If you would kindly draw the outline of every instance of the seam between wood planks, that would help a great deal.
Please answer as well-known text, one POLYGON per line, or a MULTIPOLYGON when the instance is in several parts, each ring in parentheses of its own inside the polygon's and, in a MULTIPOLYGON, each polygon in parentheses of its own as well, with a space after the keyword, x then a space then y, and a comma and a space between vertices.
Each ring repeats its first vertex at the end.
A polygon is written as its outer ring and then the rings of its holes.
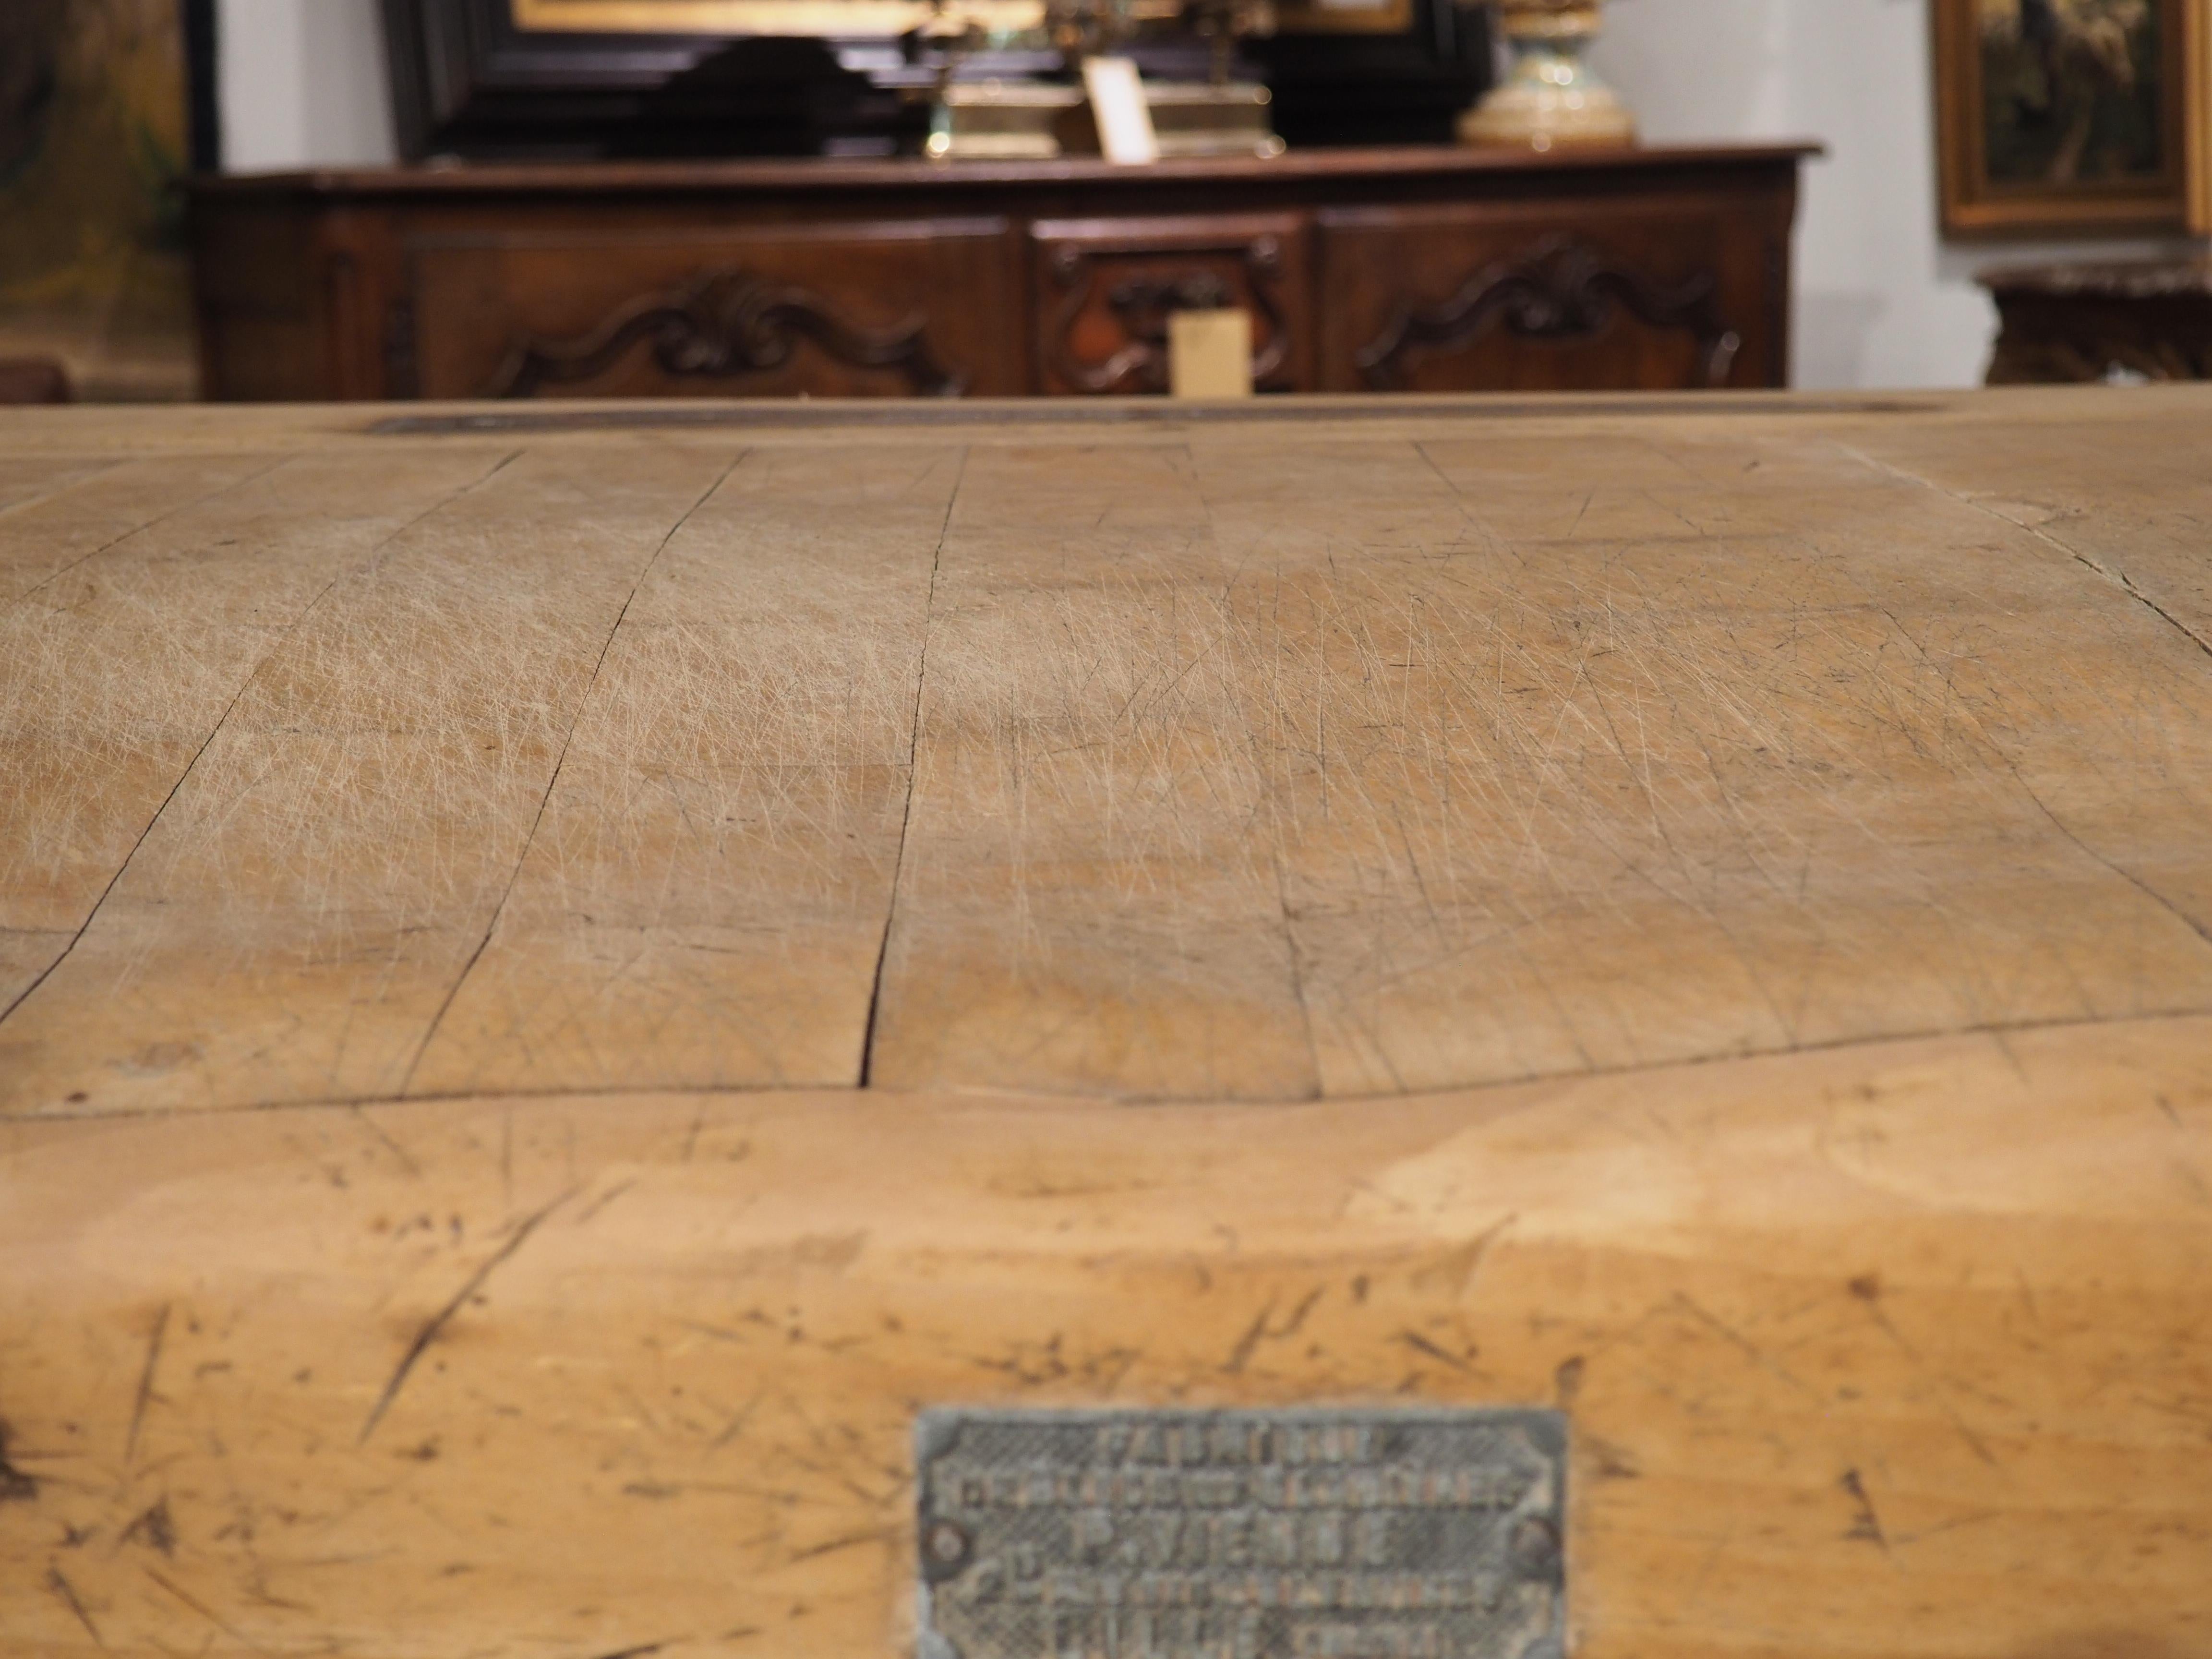
POLYGON ((698 407, 494 412, 386 416, 358 429, 369 437, 562 433, 687 428, 807 429, 827 427, 902 427, 1040 425, 1182 427, 1622 416, 1780 416, 1924 415, 1944 413, 1954 404, 1941 393, 1819 396, 1747 391, 1680 394, 1432 394, 1410 405, 1398 398, 1369 400, 1322 393, 1209 404, 1139 398, 1105 400, 886 400, 860 404, 762 404, 698 407))
POLYGON ((505 456, 479 477, 443 496, 365 551, 359 560, 339 568, 285 629, 270 643, 238 686, 210 732, 179 775, 61 951, 0 1012, 0 1024, 3 1024, 66 961, 86 934, 138 853, 266 665, 284 647, 340 582, 367 564, 409 531, 488 482, 522 453, 520 449, 505 456))
POLYGON ((1990 519, 2037 538, 2112 582, 2184 635, 2208 656, 2212 656, 2212 641, 2176 616, 2137 585, 2127 574, 2036 526, 2024 524, 1990 507, 1984 502, 1934 480, 1858 449, 1832 435, 1830 439, 1841 452, 1877 470, 1930 490, 1990 519))
POLYGON ((352 1112, 364 1109, 462 1103, 586 1101, 642 1097, 763 1099, 772 1097, 934 1097, 974 1105, 1024 1102, 1116 1109, 1302 1109, 1475 1097, 1505 1089, 1659 1074, 1721 1066, 1986 1036, 2002 1048, 2008 1036, 2212 1019, 2212 1003, 2132 1012, 1931 1027, 1717 1052, 1666 1060, 1533 1071, 1457 1084, 1353 1093, 1263 1097, 1167 1096, 1086 1093, 1042 1086, 1010 1087, 949 1084, 898 1089, 785 1083, 629 1084, 558 1088, 462 1090, 278 1100, 191 1108, 151 1106, 109 1109, 41 1111, 0 1115, 0 1127, 18 1131, 48 1124, 161 1121, 255 1115, 291 1111, 352 1112))
POLYGON ((872 1076, 890 942, 896 917, 918 776, 919 740, 921 726, 928 648, 935 593, 943 555, 971 449, 964 446, 934 548, 925 599, 908 759, 908 785, 893 870, 893 875, 864 1024, 856 1086, 864 1090, 872 1086, 872 1076))
MULTIPOLYGON (((2025 525, 1955 489, 1832 439, 1844 453, 1888 474, 1918 485, 1996 521, 2034 538, 2107 580, 2179 632, 2208 657, 2212 657, 2212 642, 2148 594, 2124 573, 2036 526, 2025 525)), ((2043 799, 2026 778, 2016 763, 1968 709, 1967 714, 2032 803, 2068 842, 2132 886, 2186 927, 2205 943, 2212 945, 2212 925, 2190 913, 2141 876, 2085 842, 2043 799)), ((1891 616, 1891 623, 1924 658, 1925 649, 1891 616)))
POLYGON ((446 994, 402 1076, 398 1091, 403 1097, 460 991, 487 949, 533 848, 536 836, 562 775, 568 752, 604 667, 605 661, 633 602, 661 555, 701 507, 714 495, 751 451, 742 447, 665 534, 640 568, 602 644, 591 675, 579 697, 554 767, 507 880, 477 944, 446 994))
MULTIPOLYGON (((1265 765, 1263 793, 1268 802, 1267 820, 1269 854, 1290 988, 1299 1014, 1311 1081, 1310 1093, 1299 1098, 1319 1099, 1325 1097, 1319 1041, 1306 987, 1297 924, 1291 910, 1285 862, 1285 835, 1275 773, 1278 757, 1270 751, 1265 765)), ((1212 505, 1206 494, 1198 457, 1186 443, 1182 452, 1189 464, 1191 487, 1200 504, 1217 556, 1220 551, 1212 505)), ((1270 624, 1273 630, 1274 660, 1279 666, 1282 650, 1280 614, 1282 573, 1278 564, 1271 596, 1270 624)), ((1224 603, 1243 574, 1243 560, 1231 572, 1223 591, 1224 603)), ((1381 1057, 1395 1084, 1401 1080, 1389 1054, 1385 1051, 1381 1057)), ((1279 680, 1271 685, 1270 701, 1279 714, 1279 680)), ((1411 447, 1427 459, 1417 441, 1411 447)), ((1195 666, 1195 658, 1181 672, 1195 666)))
POLYGON ((144 457, 127 453, 94 466, 91 471, 49 487, 37 489, 22 498, 0 506, 0 520, 55 499, 83 485, 92 483, 120 467, 144 457))
MULTIPOLYGON (((2212 926, 2190 913, 2150 882, 2088 843, 2048 804, 2022 771, 2017 761, 1990 732, 1971 705, 1960 703, 1955 712, 1971 726, 2008 773, 2018 787, 2058 834, 2078 851, 2128 884, 2182 924, 2208 945, 2212 945, 2212 926)), ((1927 648, 1894 614, 1884 607, 1881 613, 1923 662, 1931 660, 1927 648)))
MULTIPOLYGON (((196 497, 171 507, 63 565, 14 598, 9 603, 21 604, 93 559, 181 514, 262 479, 289 463, 307 458, 298 453, 279 456, 268 465, 196 497)), ((74 484, 27 502, 17 503, 5 510, 9 513, 58 497, 74 484)), ((149 458, 132 455, 117 465, 149 458)), ((113 467, 103 469, 93 477, 103 477, 113 467)), ((89 477, 77 483, 93 482, 89 477)))

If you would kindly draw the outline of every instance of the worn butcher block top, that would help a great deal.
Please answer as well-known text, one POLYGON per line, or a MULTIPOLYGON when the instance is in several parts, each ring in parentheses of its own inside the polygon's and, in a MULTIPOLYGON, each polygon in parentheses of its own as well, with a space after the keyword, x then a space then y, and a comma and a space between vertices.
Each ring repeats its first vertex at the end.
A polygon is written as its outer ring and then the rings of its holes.
POLYGON ((1394 1405, 1557 1407, 1570 1422, 1565 1605, 1577 1655, 2179 1656, 2212 1652, 2212 392, 2180 388, 1836 399, 1109 406, 21 412, 0 422, 0 1650, 12 1654, 869 1659, 915 1642, 915 1419, 937 1407, 1394 1405))

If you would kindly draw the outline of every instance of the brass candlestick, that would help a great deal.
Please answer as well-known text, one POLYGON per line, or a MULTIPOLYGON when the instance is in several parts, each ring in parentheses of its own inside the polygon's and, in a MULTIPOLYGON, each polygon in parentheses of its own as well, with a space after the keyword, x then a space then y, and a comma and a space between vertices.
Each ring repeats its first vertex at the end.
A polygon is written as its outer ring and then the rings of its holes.
POLYGON ((1601 0, 1494 0, 1494 12, 1514 54, 1513 67, 1505 79, 1460 120, 1459 138, 1468 144, 1549 150, 1559 146, 1622 146, 1635 143, 1635 120, 1613 90, 1588 67, 1582 55, 1601 30, 1601 0))

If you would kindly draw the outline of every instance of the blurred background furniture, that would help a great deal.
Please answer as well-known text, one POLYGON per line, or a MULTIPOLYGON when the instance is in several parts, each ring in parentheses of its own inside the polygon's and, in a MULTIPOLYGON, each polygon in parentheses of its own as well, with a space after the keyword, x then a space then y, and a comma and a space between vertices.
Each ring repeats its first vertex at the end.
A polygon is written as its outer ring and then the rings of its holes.
POLYGON ((1988 384, 2084 382, 2116 379, 2176 380, 2212 378, 2212 259, 2200 257, 2160 261, 2045 265, 1985 270, 1978 278, 1996 301, 2002 325, 1987 374, 1988 384))
POLYGON ((0 359, 0 404, 58 404, 72 401, 72 387, 65 368, 59 362, 46 358, 20 359, 0 359))
POLYGON ((1090 160, 942 166, 890 159, 422 167, 206 179, 193 185, 193 243, 205 392, 223 400, 613 395, 998 395, 1164 392, 1168 316, 1180 308, 1247 307, 1254 316, 1254 382, 1263 392, 1683 388, 1787 385, 1791 228, 1803 145, 1530 154, 1433 148, 1308 149, 1269 161, 1188 161, 1122 169, 1090 160))

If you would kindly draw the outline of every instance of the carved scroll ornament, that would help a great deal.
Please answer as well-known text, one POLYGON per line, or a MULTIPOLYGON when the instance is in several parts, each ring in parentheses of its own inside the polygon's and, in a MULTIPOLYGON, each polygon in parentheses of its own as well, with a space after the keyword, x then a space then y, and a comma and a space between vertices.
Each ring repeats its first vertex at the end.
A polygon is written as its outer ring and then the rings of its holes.
MULTIPOLYGON (((1177 271, 1139 270, 1115 282, 1105 293, 1105 307, 1119 324, 1124 343, 1102 361, 1088 362, 1077 356, 1072 337, 1077 322, 1090 303, 1099 275, 1094 258, 1117 259, 1146 250, 1063 246, 1054 251, 1048 269, 1065 297, 1051 325, 1060 373, 1068 384, 1085 392, 1164 392, 1169 382, 1169 318, 1177 310, 1225 308, 1239 302, 1231 283, 1217 272, 1201 268, 1177 271)), ((1265 341, 1253 353, 1252 373, 1255 386, 1264 386, 1280 371, 1287 356, 1289 335, 1272 291, 1282 271, 1282 248, 1275 236, 1265 235, 1220 247, 1166 249, 1171 256, 1232 254, 1244 264, 1257 336, 1265 341)))
POLYGON ((1355 356, 1354 362, 1370 387, 1389 390, 1404 386, 1410 364, 1421 356, 1463 350, 1496 326, 1523 339, 1568 343, 1595 338, 1621 309, 1650 327, 1690 331, 1697 346, 1698 381, 1711 387, 1725 385, 1742 340, 1719 315, 1714 273, 1704 270, 1674 288, 1656 285, 1605 261, 1597 252, 1568 235, 1548 237, 1520 254, 1487 264, 1471 276, 1450 298, 1431 308, 1401 307, 1385 329, 1355 356))
POLYGON ((681 379, 716 378, 779 368, 788 362, 799 340, 811 341, 835 361, 852 367, 896 370, 918 394, 958 396, 967 378, 939 364, 925 340, 926 319, 917 316, 896 328, 871 331, 844 320, 820 295, 738 270, 717 270, 679 289, 630 301, 586 334, 559 341, 529 337, 516 343, 485 395, 519 398, 597 378, 643 342, 663 374, 681 379))

